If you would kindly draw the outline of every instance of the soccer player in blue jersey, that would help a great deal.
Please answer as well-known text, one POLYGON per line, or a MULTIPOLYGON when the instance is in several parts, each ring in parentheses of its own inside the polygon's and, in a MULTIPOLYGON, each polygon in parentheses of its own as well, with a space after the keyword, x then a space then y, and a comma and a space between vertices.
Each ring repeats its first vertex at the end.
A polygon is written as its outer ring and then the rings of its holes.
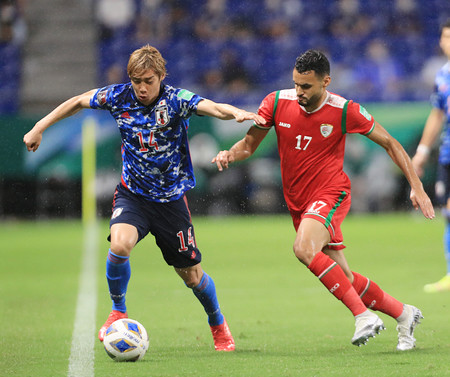
POLYGON ((432 109, 427 119, 423 133, 415 154, 412 160, 414 166, 419 176, 423 174, 424 167, 428 159, 431 149, 442 132, 442 136, 440 146, 438 164, 438 178, 436 184, 436 195, 443 206, 443 213, 446 219, 446 226, 444 236, 444 246, 447 265, 447 274, 437 282, 425 285, 424 290, 429 293, 450 290, 450 18, 441 26, 440 47, 449 60, 439 71, 436 76, 435 83, 435 89, 431 97, 432 109))
POLYGON ((107 329, 115 320, 127 317, 125 297, 131 273, 129 259, 133 247, 149 233, 153 234, 167 264, 172 266, 202 304, 207 314, 216 351, 234 351, 235 344, 227 323, 220 309, 213 279, 202 270, 201 263, 201 254, 197 246, 192 222, 185 195, 186 191, 194 187, 195 181, 189 150, 187 134, 190 116, 194 114, 210 116, 225 120, 235 119, 238 123, 249 119, 264 125, 264 119, 258 115, 227 104, 219 104, 183 89, 178 89, 163 83, 166 73, 166 63, 157 48, 147 45, 131 53, 127 68, 130 82, 92 90, 67 100, 38 122, 23 138, 28 151, 36 151, 40 144, 44 130, 53 124, 85 108, 101 109, 109 111, 116 121, 121 135, 123 163, 121 181, 115 190, 110 227, 110 243, 106 264, 106 273, 113 310, 97 335, 102 342, 107 329))

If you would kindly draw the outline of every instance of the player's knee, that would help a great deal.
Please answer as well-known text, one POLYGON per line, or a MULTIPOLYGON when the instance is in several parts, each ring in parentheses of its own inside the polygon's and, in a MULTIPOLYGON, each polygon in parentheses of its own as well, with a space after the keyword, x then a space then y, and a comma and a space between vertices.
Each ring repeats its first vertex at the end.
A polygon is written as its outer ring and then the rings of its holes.
POLYGON ((193 288, 197 287, 200 283, 201 282, 197 279, 193 279, 195 278, 191 279, 188 279, 184 280, 185 283, 188 288, 193 288))
POLYGON ((129 256, 134 245, 132 242, 126 242, 126 240, 115 240, 117 241, 112 241, 111 244, 110 248, 113 253, 120 256, 129 256))
POLYGON ((188 288, 193 288, 197 287, 200 283, 201 278, 200 280, 196 275, 188 274, 185 276, 180 276, 182 277, 185 284, 188 288))
POLYGON ((202 276, 198 273, 198 271, 191 269, 178 269, 177 271, 178 275, 182 278, 185 284, 188 288, 193 288, 197 287, 200 283, 201 279, 202 276))
POLYGON ((304 242, 300 241, 296 241, 293 246, 293 250, 295 255, 299 260, 301 262, 307 266, 309 265, 314 257, 314 250, 310 247, 308 247, 308 244, 304 242))

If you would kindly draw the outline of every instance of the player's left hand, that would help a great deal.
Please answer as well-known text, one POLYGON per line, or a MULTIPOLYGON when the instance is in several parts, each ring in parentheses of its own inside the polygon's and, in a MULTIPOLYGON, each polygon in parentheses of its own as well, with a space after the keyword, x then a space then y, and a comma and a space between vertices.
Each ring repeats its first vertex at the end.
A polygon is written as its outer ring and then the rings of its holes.
POLYGON ((221 171, 228 168, 230 163, 234 162, 234 158, 233 154, 229 151, 227 150, 223 150, 218 153, 217 156, 212 159, 211 163, 216 163, 218 170, 221 171))
POLYGON ((242 122, 248 120, 252 120, 256 122, 258 124, 264 124, 266 123, 265 119, 261 116, 257 114, 243 110, 238 110, 233 114, 237 122, 241 123, 242 122))
POLYGON ((432 204, 430 199, 423 189, 417 191, 417 192, 413 189, 411 189, 410 198, 413 205, 416 210, 420 208, 423 214, 426 218, 431 219, 435 218, 435 212, 432 204))
POLYGON ((23 140, 26 146, 28 151, 30 151, 35 152, 38 148, 41 142, 42 138, 42 133, 31 130, 26 134, 24 135, 23 140))

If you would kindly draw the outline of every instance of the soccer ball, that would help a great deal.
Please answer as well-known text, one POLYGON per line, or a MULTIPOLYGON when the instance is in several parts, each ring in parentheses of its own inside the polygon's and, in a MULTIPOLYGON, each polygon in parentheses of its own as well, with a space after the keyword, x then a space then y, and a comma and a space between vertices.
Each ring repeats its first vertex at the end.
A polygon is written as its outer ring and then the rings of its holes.
POLYGON ((132 319, 124 318, 116 321, 110 325, 105 334, 103 342, 106 353, 115 361, 137 361, 143 358, 149 346, 149 339, 144 326, 137 321, 132 319))

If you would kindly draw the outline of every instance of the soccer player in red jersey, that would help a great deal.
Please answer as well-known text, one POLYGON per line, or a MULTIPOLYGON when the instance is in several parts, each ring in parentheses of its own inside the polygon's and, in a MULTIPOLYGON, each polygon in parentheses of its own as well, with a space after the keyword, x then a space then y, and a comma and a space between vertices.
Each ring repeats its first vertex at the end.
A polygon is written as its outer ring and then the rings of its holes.
POLYGON ((368 309, 380 311, 397 320, 398 341, 397 350, 410 350, 415 347, 414 329, 423 317, 421 311, 412 305, 404 304, 383 291, 378 285, 361 274, 351 271, 343 253, 343 237, 340 226, 350 208, 351 201, 349 177, 343 171, 345 141, 346 133, 360 133, 384 148, 391 158, 402 170, 411 187, 410 198, 415 209, 420 208, 426 218, 431 219, 435 216, 432 204, 415 172, 409 157, 403 148, 361 105, 326 90, 331 81, 329 61, 324 54, 316 50, 308 50, 297 58, 293 72, 294 88, 272 92, 261 102, 258 112, 267 122, 263 125, 254 124, 243 138, 228 150, 222 151, 212 160, 221 171, 235 161, 243 160, 251 156, 273 126, 277 135, 284 195, 297 232, 293 248, 295 255, 326 287, 334 296, 345 304, 355 317, 355 332, 351 342, 358 347, 385 328, 382 320, 368 309))

